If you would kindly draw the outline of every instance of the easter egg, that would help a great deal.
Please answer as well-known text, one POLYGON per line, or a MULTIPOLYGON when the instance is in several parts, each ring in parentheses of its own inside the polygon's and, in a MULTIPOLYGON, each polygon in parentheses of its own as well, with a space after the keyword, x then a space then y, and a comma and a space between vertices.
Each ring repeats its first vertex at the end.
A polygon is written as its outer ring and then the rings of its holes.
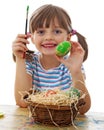
POLYGON ((0 112, 0 117, 3 117, 4 115, 4 113, 2 112, 0 112))
POLYGON ((76 89, 78 88, 71 87, 70 91, 69 92, 69 96, 72 97, 76 97, 74 96, 80 97, 80 90, 76 89))
POLYGON ((59 56, 66 56, 64 55, 68 54, 69 50, 70 52, 71 47, 71 43, 67 41, 65 41, 60 43, 59 43, 56 48, 56 55, 59 56))

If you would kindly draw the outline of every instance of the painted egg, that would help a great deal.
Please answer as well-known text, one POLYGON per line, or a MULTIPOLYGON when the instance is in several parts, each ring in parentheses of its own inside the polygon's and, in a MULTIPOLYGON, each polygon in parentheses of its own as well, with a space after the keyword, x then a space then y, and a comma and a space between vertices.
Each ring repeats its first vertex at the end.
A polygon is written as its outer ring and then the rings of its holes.
POLYGON ((3 117, 4 115, 4 113, 2 112, 0 112, 0 117, 3 117))
POLYGON ((56 55, 59 56, 66 56, 64 55, 68 54, 69 50, 70 52, 71 47, 71 43, 67 41, 65 41, 60 43, 59 43, 56 48, 56 55))

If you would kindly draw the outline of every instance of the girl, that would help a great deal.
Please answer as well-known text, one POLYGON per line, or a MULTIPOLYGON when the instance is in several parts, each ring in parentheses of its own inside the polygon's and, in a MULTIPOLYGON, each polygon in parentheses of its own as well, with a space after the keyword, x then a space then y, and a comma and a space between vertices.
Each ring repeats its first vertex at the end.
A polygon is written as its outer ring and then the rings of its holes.
POLYGON ((16 104, 22 107, 26 107, 28 105, 22 101, 20 97, 19 91, 28 91, 32 88, 36 89, 37 90, 42 91, 50 89, 53 89, 59 86, 61 90, 65 90, 66 91, 72 86, 76 87, 76 88, 81 90, 83 93, 87 93, 85 100, 86 104, 80 109, 80 113, 82 114, 86 113, 89 109, 91 104, 89 92, 88 91, 85 84, 85 78, 82 63, 87 59, 88 51, 87 44, 84 37, 80 34, 77 32, 73 30, 71 20, 69 16, 65 10, 60 7, 49 4, 50 5, 44 5, 33 12, 32 16, 31 16, 29 24, 29 28, 30 34, 24 35, 26 34, 20 34, 18 35, 13 43, 12 48, 16 63, 16 68, 15 89, 15 94, 16 104), (71 50, 70 55, 64 57, 60 57, 56 56, 55 51, 56 46, 61 42, 63 42, 64 41, 70 41, 72 46, 71 50), (28 38, 31 38, 32 43, 34 44, 39 52, 31 54, 32 58, 33 59, 31 61, 30 59, 26 57, 30 55, 28 54, 24 59, 22 55, 28 51, 26 44, 29 44, 28 38), (78 38, 78 42, 71 41, 71 36, 73 35, 76 34, 78 38))

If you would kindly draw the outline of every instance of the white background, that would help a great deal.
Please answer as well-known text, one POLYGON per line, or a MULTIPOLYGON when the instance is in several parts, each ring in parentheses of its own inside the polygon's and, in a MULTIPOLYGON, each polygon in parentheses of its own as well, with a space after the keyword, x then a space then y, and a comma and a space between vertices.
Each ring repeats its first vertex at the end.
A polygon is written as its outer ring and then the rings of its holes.
MULTIPOLYGON (((90 111, 103 112, 104 112, 104 100, 103 102, 104 96, 104 61, 103 63, 104 57, 104 35, 104 15, 104 11, 103 0, 43 0, 31 0, 2 0, 4 1, 0 1, 0 104, 15 104, 14 97, 14 92, 15 70, 15 64, 12 59, 12 43, 18 33, 24 33, 25 27, 26 6, 28 5, 30 6, 29 15, 37 8, 42 5, 45 4, 49 3, 57 5, 62 7, 67 10, 72 20, 72 25, 74 29, 75 29, 86 37, 88 43, 89 49, 89 55, 87 60, 84 64, 87 79, 86 80, 86 84, 90 93, 92 101, 92 105, 90 111)), ((31 49, 34 46, 30 46, 31 49)))

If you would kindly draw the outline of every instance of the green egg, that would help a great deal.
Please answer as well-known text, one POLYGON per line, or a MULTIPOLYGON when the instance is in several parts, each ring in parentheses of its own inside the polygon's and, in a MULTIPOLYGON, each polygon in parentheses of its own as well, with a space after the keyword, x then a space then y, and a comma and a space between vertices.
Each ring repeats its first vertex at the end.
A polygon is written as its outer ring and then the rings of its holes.
POLYGON ((75 96, 80 97, 80 90, 76 88, 72 87, 69 92, 69 96, 71 97, 75 96))
POLYGON ((70 52, 71 47, 71 43, 67 41, 65 41, 60 43, 59 43, 56 48, 56 55, 59 56, 66 56, 64 55, 68 54, 69 50, 70 52))

